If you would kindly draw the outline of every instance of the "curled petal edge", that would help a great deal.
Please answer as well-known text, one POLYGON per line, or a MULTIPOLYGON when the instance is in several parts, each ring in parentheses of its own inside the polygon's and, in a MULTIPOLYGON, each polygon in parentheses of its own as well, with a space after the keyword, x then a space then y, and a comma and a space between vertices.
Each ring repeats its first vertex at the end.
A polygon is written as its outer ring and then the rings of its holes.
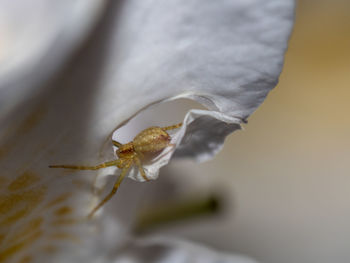
MULTIPOLYGON (((224 141, 227 135, 241 128, 242 119, 230 116, 221 112, 206 110, 192 109, 185 116, 182 127, 174 133, 172 135, 171 146, 166 148, 154 159, 148 164, 144 164, 144 169, 148 178, 154 180, 158 178, 160 168, 168 164, 172 157, 175 158, 192 158, 198 162, 203 162, 212 159, 223 147, 224 141)), ((128 177, 137 181, 143 182, 145 180, 138 171, 137 167, 133 167, 130 172, 128 177)))

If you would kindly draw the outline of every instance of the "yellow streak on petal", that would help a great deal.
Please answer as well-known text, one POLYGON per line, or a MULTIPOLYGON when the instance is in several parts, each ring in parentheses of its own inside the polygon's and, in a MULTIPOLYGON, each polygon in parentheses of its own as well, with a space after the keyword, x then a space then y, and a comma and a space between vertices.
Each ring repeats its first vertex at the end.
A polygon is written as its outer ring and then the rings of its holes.
POLYGON ((25 172, 21 175, 17 177, 14 181, 12 181, 8 187, 8 190, 11 191, 15 191, 22 190, 36 183, 40 180, 40 177, 31 172, 27 171, 28 172, 25 172))
POLYGON ((6 261, 14 255, 25 248, 31 245, 38 239, 42 236, 42 232, 40 231, 37 232, 25 239, 13 245, 12 244, 3 250, 0 250, 0 263, 2 263, 6 261))
POLYGON ((12 233, 10 239, 6 242, 9 243, 13 243, 21 239, 21 238, 25 238, 26 236, 38 231, 39 231, 42 224, 44 220, 42 217, 38 217, 31 220, 27 223, 21 226, 17 227, 14 233, 12 233))
POLYGON ((25 208, 15 212, 13 215, 11 215, 0 222, 0 226, 5 227, 5 226, 9 226, 15 223, 19 220, 24 217, 30 213, 30 209, 28 209, 27 207, 25 208))
POLYGON ((21 205, 26 206, 29 210, 33 210, 44 198, 46 194, 47 190, 47 187, 42 185, 42 186, 35 188, 36 189, 21 192, 7 195, 0 195, 0 217, 10 212, 21 205))
POLYGON ((59 204, 67 200, 72 194, 70 193, 65 193, 48 202, 45 207, 49 208, 57 205, 58 204, 59 204))
POLYGON ((79 237, 73 234, 65 232, 56 232, 49 235, 49 238, 56 240, 65 240, 72 241, 76 243, 80 243, 81 241, 79 237))
POLYGON ((54 214, 57 216, 63 216, 71 214, 73 211, 73 209, 71 207, 67 206, 63 206, 54 211, 54 214))

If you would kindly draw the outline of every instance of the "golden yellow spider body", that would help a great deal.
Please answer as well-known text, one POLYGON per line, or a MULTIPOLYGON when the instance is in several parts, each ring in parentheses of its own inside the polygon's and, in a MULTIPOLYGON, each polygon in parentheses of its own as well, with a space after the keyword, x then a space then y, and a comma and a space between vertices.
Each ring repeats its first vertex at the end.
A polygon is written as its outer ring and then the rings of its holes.
POLYGON ((127 158, 133 158, 135 154, 140 154, 145 155, 155 153, 161 151, 169 145, 171 138, 169 134, 163 128, 157 127, 151 127, 142 131, 130 142, 126 144, 120 146, 118 150, 117 149, 116 154, 120 159, 127 158))
POLYGON ((92 217, 96 211, 106 203, 116 192, 127 173, 132 165, 136 165, 145 181, 149 181, 142 166, 142 162, 150 159, 170 145, 171 137, 166 131, 181 127, 182 123, 165 127, 150 127, 140 132, 130 143, 122 144, 116 141, 112 140, 113 144, 117 147, 116 154, 118 159, 100 164, 95 166, 60 165, 50 165, 49 168, 61 168, 83 170, 95 170, 111 166, 116 166, 122 170, 120 175, 115 183, 111 192, 93 209, 88 217, 92 217))

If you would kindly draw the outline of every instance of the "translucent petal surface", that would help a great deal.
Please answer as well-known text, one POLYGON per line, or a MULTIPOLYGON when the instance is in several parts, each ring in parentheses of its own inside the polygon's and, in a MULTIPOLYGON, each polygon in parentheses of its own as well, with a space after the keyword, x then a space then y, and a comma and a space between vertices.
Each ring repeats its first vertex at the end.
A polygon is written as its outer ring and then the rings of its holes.
POLYGON ((26 0, 20 2, 8 0, 0 0, 0 33, 1 37, 0 44, 0 112, 3 113, 12 109, 21 101, 37 95, 37 91, 41 83, 49 78, 62 65, 81 42, 84 37, 88 32, 105 5, 105 1, 81 0, 69 1, 71 0, 56 1, 38 0, 30 1, 26 0))
MULTIPOLYGON (((96 191, 93 187, 96 172, 74 172, 70 170, 48 169, 49 164, 80 164, 93 165, 113 157, 111 141, 107 140, 107 148, 102 147, 114 130, 141 110, 154 103, 181 98, 195 99, 207 107, 208 111, 191 110, 185 117, 184 126, 172 136, 178 150, 176 156, 196 158, 201 161, 208 159, 221 148, 225 136, 239 128, 239 124, 251 114, 275 85, 282 66, 283 57, 293 20, 293 1, 265 1, 261 0, 239 1, 130 0, 126 1, 112 1, 98 27, 92 34, 88 42, 65 69, 50 82, 43 84, 50 74, 49 66, 37 67, 43 56, 20 57, 9 66, 6 55, 1 63, 11 73, 0 75, 1 104, 7 102, 0 114, 0 195, 0 261, 44 262, 49 257, 51 262, 87 262, 107 262, 106 256, 124 241, 124 229, 115 218, 112 225, 85 221, 86 215, 97 201, 96 191), (113 243, 104 244, 105 235, 114 235, 113 243), (14 79, 14 91, 7 84, 14 79), (21 93, 21 104, 14 103, 21 93), (16 88, 22 86, 27 89, 16 88)), ((46 54, 54 41, 63 50, 46 61, 56 69, 77 42, 72 40, 65 41, 61 46, 50 33, 47 37, 42 37, 42 43, 35 37, 33 49, 40 54, 46 54)), ((91 27, 89 15, 99 8, 94 6, 78 19, 82 24, 76 28, 70 23, 58 25, 64 32, 80 32, 91 27)), ((166 164, 173 153, 174 147, 146 169, 150 178, 156 178, 159 167, 166 164)), ((27 18, 22 30, 31 29, 44 14, 27 18)), ((62 22, 66 21, 72 9, 62 2, 62 22)), ((12 39, 26 39, 21 31, 12 39)), ((140 180, 140 176, 130 173, 131 178, 140 180)), ((18 54, 15 47, 10 53, 18 54)), ((103 170, 104 175, 112 170, 103 170)), ((169 115, 169 125, 173 123, 169 115)))
MULTIPOLYGON (((106 68, 101 83, 104 88, 100 93, 100 98, 107 105, 99 110, 98 116, 108 116, 108 124, 105 119, 95 119, 97 129, 104 134, 114 128, 114 124, 130 117, 130 110, 135 113, 148 105, 165 99, 188 98, 196 100, 211 110, 218 111, 225 123, 234 123, 233 127, 227 124, 227 132, 239 128, 238 123, 244 120, 257 108, 277 82, 282 67, 283 57, 293 20, 293 1, 221 1, 217 2, 196 0, 186 1, 149 1, 127 1, 121 7, 120 17, 114 21, 113 33, 106 63, 106 68), (113 112, 117 104, 120 115, 113 112)), ((212 136, 216 121, 211 118, 212 122, 208 121, 206 126, 213 126, 198 137, 198 133, 192 132, 203 128, 198 121, 191 124, 192 128, 187 130, 186 137, 198 142, 203 142, 202 147, 193 148, 194 144, 188 140, 181 144, 182 138, 177 137, 177 144, 182 148, 181 155, 191 156, 201 160, 207 159, 216 152, 228 132, 222 133, 220 142, 212 136)), ((159 166, 147 169, 149 178, 155 178, 159 166)), ((170 155, 166 155, 161 165, 166 164, 170 155)), ((135 176, 130 176, 142 180, 141 175, 135 176)))

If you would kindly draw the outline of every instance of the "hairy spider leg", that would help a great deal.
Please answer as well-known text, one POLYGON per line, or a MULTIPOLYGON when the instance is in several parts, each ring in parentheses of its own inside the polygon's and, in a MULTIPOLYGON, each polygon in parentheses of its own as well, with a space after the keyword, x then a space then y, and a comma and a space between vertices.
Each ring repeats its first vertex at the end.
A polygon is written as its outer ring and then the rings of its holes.
POLYGON ((113 145, 119 148, 124 144, 122 144, 114 140, 112 140, 113 145))
POLYGON ((116 166, 120 165, 121 161, 118 159, 116 160, 105 162, 101 164, 94 166, 87 166, 69 165, 50 165, 49 168, 63 168, 68 169, 85 170, 97 170, 103 168, 109 167, 112 166, 116 166))
POLYGON ((112 197, 117 191, 121 183, 127 174, 127 173, 133 162, 131 159, 123 168, 120 175, 115 183, 113 188, 111 192, 92 210, 88 216, 88 218, 92 218, 92 217, 98 209, 102 207, 105 203, 111 199, 112 197))
POLYGON ((147 176, 143 168, 141 161, 139 157, 135 156, 134 159, 135 162, 138 167, 139 170, 142 177, 147 181, 151 180, 147 177, 147 176))
POLYGON ((161 128, 163 131, 176 129, 181 127, 182 126, 182 122, 174 125, 163 127, 161 128))

